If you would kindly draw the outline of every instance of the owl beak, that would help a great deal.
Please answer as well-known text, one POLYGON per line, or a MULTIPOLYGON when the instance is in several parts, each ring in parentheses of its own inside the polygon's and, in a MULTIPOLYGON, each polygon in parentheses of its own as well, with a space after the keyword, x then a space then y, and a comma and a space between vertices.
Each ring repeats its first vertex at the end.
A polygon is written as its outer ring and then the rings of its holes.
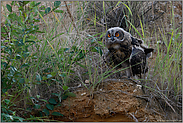
POLYGON ((112 35, 111 40, 114 41, 114 37, 112 35))

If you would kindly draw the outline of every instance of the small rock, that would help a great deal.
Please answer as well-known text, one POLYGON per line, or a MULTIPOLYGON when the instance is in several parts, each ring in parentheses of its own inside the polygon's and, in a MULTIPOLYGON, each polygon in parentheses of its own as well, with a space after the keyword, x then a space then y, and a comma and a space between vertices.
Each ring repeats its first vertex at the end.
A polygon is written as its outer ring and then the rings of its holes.
POLYGON ((82 96, 86 95, 86 92, 85 92, 80 95, 82 96))
POLYGON ((137 88, 140 89, 143 87, 141 85, 137 85, 137 88))
POLYGON ((89 81, 90 80, 85 80, 85 84, 86 82, 88 85, 89 81))

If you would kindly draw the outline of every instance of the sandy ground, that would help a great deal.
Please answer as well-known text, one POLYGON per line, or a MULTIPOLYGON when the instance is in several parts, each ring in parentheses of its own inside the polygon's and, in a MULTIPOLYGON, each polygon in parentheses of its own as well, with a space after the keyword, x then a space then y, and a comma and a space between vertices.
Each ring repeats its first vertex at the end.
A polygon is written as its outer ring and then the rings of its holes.
POLYGON ((52 111, 49 113, 55 112, 59 112, 65 116, 52 116, 51 118, 55 120, 64 121, 87 122, 101 122, 99 121, 108 122, 123 122, 144 121, 148 121, 150 122, 159 121, 163 119, 157 114, 151 113, 148 109, 147 102, 148 104, 148 100, 149 99, 145 98, 140 85, 136 84, 131 80, 123 79, 119 80, 121 81, 110 81, 106 82, 99 86, 97 90, 95 90, 93 94, 93 98, 89 91, 84 88, 85 89, 80 89, 75 92, 76 96, 76 97, 67 98, 67 99, 62 102, 61 106, 56 108, 52 111))

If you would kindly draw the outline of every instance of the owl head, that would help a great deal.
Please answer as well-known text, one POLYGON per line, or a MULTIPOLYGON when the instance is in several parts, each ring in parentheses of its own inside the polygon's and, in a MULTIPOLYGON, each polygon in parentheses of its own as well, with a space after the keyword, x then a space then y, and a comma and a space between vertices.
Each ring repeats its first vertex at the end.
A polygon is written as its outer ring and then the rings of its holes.
POLYGON ((114 28, 109 28, 106 33, 105 37, 105 41, 106 47, 109 47, 114 44, 119 44, 125 41, 125 42, 129 42, 129 44, 136 45, 138 45, 138 41, 133 38, 130 33, 129 33, 122 28, 118 27, 112 27, 114 28))
POLYGON ((105 38, 107 40, 106 44, 107 42, 110 43, 114 43, 123 41, 125 36, 127 32, 126 31, 119 27, 115 27, 108 29, 106 33, 105 38))

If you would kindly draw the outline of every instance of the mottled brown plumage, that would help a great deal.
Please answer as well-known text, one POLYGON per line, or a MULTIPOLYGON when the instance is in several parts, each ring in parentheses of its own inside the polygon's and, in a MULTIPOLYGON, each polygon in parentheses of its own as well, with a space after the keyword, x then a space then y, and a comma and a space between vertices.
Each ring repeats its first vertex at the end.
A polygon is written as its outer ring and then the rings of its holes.
POLYGON ((117 27, 113 27, 115 28, 110 28, 106 33, 105 40, 105 44, 108 49, 108 51, 105 55, 106 61, 108 65, 114 67, 116 66, 117 69, 122 68, 126 68, 126 73, 127 77, 130 77, 131 75, 130 65, 129 60, 132 50, 132 46, 135 45, 139 45, 139 43, 135 41, 138 41, 133 39, 130 33, 127 32, 121 28, 117 27))
POLYGON ((126 31, 119 27, 115 27, 107 30, 105 37, 105 44, 108 49, 108 51, 105 55, 105 58, 108 65, 112 67, 116 67, 116 69, 126 69, 126 74, 128 78, 132 75, 139 74, 141 75, 145 69, 146 63, 146 58, 150 57, 153 50, 154 49, 149 49, 142 43, 144 43, 143 40, 133 37, 130 33, 126 32, 126 31), (143 62, 144 63, 134 66, 134 65, 139 62, 143 62), (132 64, 133 66, 132 71, 131 68, 132 64), (136 49, 136 46, 138 46, 138 49, 136 49), (134 47, 133 50, 132 52, 132 47, 134 47), (135 54, 136 53, 138 54, 135 54))

